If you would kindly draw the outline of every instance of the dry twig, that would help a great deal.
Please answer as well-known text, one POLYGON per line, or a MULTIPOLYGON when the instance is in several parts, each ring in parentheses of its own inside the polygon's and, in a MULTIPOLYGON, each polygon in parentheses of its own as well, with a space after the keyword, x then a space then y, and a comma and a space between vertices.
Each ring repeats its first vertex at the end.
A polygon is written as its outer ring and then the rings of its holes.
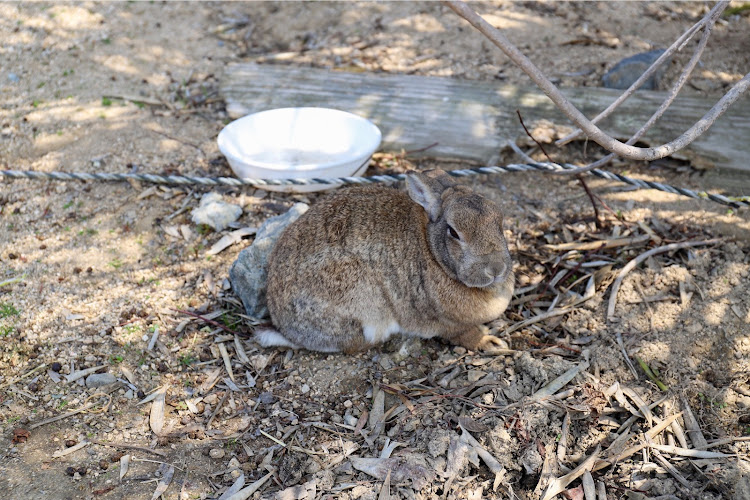
MULTIPOLYGON (((513 62, 523 70, 566 116, 570 119, 591 139, 609 151, 628 159, 650 161, 666 157, 687 146, 706 131, 750 86, 750 72, 733 86, 708 112, 683 134, 671 142, 653 148, 640 148, 625 144, 611 137, 584 116, 537 67, 498 30, 488 23, 462 1, 445 0, 445 4, 470 23, 506 54, 513 62)), ((582 169, 566 170, 566 174, 580 173, 582 169)))

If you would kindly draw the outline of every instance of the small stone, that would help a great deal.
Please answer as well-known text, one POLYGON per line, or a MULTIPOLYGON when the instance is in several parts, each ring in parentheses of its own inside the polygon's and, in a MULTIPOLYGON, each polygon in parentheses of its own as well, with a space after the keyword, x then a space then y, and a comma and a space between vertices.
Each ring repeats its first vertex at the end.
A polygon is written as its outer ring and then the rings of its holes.
POLYGON ((214 405, 218 402, 218 398, 217 394, 213 393, 208 395, 203 399, 205 403, 212 405, 214 405))
POLYGON ((461 346, 454 346, 453 348, 453 352, 457 355, 463 355, 467 352, 466 348, 465 348, 461 346))
POLYGON ((103 459, 99 461, 99 467, 103 470, 107 470, 109 466, 109 462, 105 459, 103 459))
POLYGON ((221 231, 227 227, 241 216, 242 212, 242 208, 237 205, 227 203, 222 200, 222 195, 214 192, 204 194, 198 207, 192 210, 191 215, 192 221, 196 224, 205 224, 210 226, 216 231, 221 231))
POLYGON ((12 72, 9 72, 7 75, 8 80, 12 82, 13 83, 17 83, 20 81, 20 77, 16 74, 12 72))
POLYGON ((390 357, 390 356, 384 354, 380 357, 379 362, 380 365, 382 369, 387 371, 388 370, 392 369, 395 365, 393 361, 390 357))
POLYGON ((212 458, 216 459, 220 459, 224 457, 226 452, 222 449, 218 448, 214 448, 209 451, 209 456, 212 458))
POLYGON ((300 389, 301 394, 305 394, 309 392, 310 390, 310 388, 308 384, 303 384, 300 389))
POLYGON ((480 370, 468 370, 467 374, 467 378, 470 383, 476 382, 482 378, 486 375, 486 373, 480 370))
POLYGON ((358 419, 352 415, 348 413, 344 415, 343 420, 345 424, 351 427, 355 427, 358 422, 358 419))
POLYGON ((253 244, 241 251, 237 259, 230 268, 229 275, 233 291, 242 302, 247 314, 255 318, 263 318, 268 316, 266 301, 267 261, 273 247, 285 228, 296 220, 309 209, 309 205, 302 203, 297 203, 284 214, 267 219, 258 230, 253 244))
POLYGON ((104 373, 100 374, 93 374, 89 375, 86 379, 86 386, 89 388, 96 388, 105 386, 113 383, 117 381, 116 377, 109 373, 104 373))
POLYGON ((78 444, 77 440, 73 439, 69 439, 65 440, 65 446, 67 447, 71 447, 76 445, 77 444, 78 444))
POLYGON ((129 400, 131 400, 133 399, 135 395, 133 390, 131 389, 129 389, 129 390, 125 392, 124 397, 129 400))
MULTIPOLYGON (((608 72, 601 78, 605 88, 619 89, 624 90, 628 88, 666 51, 659 49, 633 55, 624 59, 619 62, 608 72)), ((659 84, 668 66, 669 61, 665 61, 644 83, 640 88, 644 90, 655 90, 659 88, 659 84)))
POLYGON ((61 363, 57 362, 54 362, 50 365, 50 369, 54 372, 61 372, 59 371, 63 368, 62 367, 61 363))
POLYGON ((347 399, 348 400, 345 400, 343 404, 345 408, 351 408, 353 405, 352 401, 347 399))

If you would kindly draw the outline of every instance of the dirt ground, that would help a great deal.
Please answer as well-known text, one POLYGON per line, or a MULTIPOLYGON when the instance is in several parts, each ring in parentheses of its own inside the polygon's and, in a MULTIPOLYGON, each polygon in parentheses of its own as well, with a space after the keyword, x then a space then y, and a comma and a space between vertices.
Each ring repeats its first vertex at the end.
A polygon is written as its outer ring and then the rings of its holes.
MULTIPOLYGON (((610 498, 750 498, 750 397, 750 217, 747 211, 591 178, 587 186, 602 200, 597 228, 590 201, 577 181, 536 174, 513 174, 466 181, 503 207, 510 247, 516 261, 518 296, 501 320, 489 326, 508 344, 505 354, 474 353, 436 341, 393 341, 355 356, 262 349, 252 342, 252 325, 244 319, 227 281, 229 266, 252 237, 211 256, 206 251, 224 235, 192 224, 189 211, 212 189, 244 209, 237 227, 256 226, 301 200, 313 204, 319 195, 288 195, 238 188, 155 187, 146 184, 0 180, 0 486, 13 499, 148 499, 161 479, 166 499, 217 498, 240 477, 246 486, 270 475, 251 498, 399 498, 539 498, 543 487, 601 449, 610 462, 592 474, 610 498), (675 242, 714 238, 721 242, 653 256, 624 277, 613 321, 606 318, 612 280, 625 264, 648 249, 675 242), (651 438, 659 445, 697 448, 706 443, 726 457, 688 458, 649 446, 616 460, 621 451, 642 442, 651 425, 683 410, 670 431, 651 438), (529 397, 576 365, 580 370, 560 397, 540 401, 529 397), (560 245, 628 236, 638 241, 604 250, 566 249, 560 245), (67 377, 88 368, 117 377, 116 383, 95 388, 67 377), (526 319, 567 306, 568 312, 506 332, 526 319), (646 375, 636 358, 655 371, 666 391, 646 375), (641 415, 651 403, 654 418, 650 424, 641 415), (476 445, 497 460, 490 466, 476 445)), ((0 3, 0 169, 231 175, 216 145, 216 135, 229 120, 218 89, 227 63, 243 61, 531 83, 504 56, 440 3, 102 3, 0 3)), ((603 73, 625 56, 667 45, 706 12, 705 3, 606 3, 488 2, 474 6, 563 86, 597 86, 603 73)), ((686 92, 717 95, 744 75, 750 65, 750 18, 746 12, 722 19, 686 92)), ((723 176, 706 176, 682 162, 619 163, 611 168, 638 177, 692 188, 717 190, 723 176)), ((467 165, 384 153, 375 156, 369 172, 467 165)), ((554 159, 581 164, 601 152, 575 143, 564 150, 547 146, 554 159)), ((689 49, 674 58, 664 80, 673 78, 690 55, 689 49)), ((579 478, 568 485, 568 498, 583 498, 579 478)), ((748 178, 734 175, 732 184, 750 192, 748 178)))

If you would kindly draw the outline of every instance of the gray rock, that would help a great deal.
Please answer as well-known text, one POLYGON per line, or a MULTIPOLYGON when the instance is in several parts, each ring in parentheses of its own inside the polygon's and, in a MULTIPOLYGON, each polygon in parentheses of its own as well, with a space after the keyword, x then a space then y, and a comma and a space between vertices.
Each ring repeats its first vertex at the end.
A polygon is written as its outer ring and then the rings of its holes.
POLYGON ((203 196, 198 207, 192 210, 191 217, 194 223, 199 224, 206 224, 212 227, 216 231, 220 231, 224 229, 239 218, 242 213, 242 208, 237 205, 227 203, 222 201, 222 197, 219 193, 210 192, 203 196))
POLYGON ((20 77, 14 73, 10 72, 7 76, 8 80, 14 83, 16 83, 20 81, 20 77))
POLYGON ((268 316, 265 296, 267 275, 267 261, 273 247, 285 228, 308 210, 309 206, 303 203, 297 203, 284 214, 267 219, 260 228, 252 245, 241 251, 237 259, 230 268, 229 275, 234 292, 242 301, 248 315, 260 319, 268 316))
MULTIPOLYGON (((665 51, 661 49, 637 54, 624 59, 619 62, 608 72, 602 78, 604 87, 623 90, 629 88, 665 51)), ((648 78, 640 88, 646 90, 654 90, 658 89, 661 80, 669 64, 669 60, 660 66, 652 76, 648 78)))
POLYGON ((117 381, 116 377, 109 373, 103 373, 101 374, 92 374, 87 377, 85 382, 87 388, 96 388, 101 387, 112 384, 117 381))

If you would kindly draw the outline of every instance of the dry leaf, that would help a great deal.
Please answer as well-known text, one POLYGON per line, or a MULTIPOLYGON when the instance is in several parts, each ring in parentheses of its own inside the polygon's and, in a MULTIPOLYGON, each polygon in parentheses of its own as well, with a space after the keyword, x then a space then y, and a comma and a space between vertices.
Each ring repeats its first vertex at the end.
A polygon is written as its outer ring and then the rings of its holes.
POLYGON ((161 479, 160 479, 154 492, 150 500, 157 500, 167 489, 172 480, 175 470, 175 466, 169 465, 161 479))
POLYGON ((127 455, 123 455, 120 459, 120 482, 128 472, 131 456, 126 454, 127 455))
POLYGON ((165 412, 165 405, 166 387, 162 387, 156 394, 151 407, 149 419, 149 423, 152 430, 157 436, 161 435, 164 426, 165 412))

